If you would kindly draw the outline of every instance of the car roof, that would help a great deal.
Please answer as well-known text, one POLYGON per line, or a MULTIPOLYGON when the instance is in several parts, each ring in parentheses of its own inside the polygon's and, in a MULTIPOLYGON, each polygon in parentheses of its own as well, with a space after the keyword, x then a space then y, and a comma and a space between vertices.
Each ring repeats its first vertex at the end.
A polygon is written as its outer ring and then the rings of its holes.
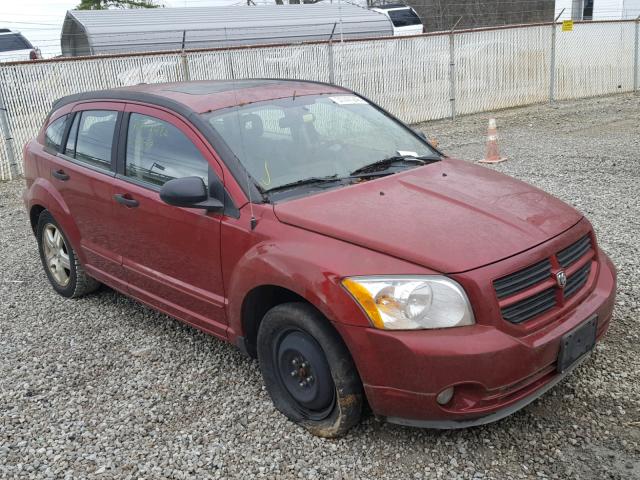
MULTIPOLYGON (((275 79, 248 79, 244 80, 224 80, 147 84, 81 93, 64 97, 54 102, 46 124, 55 111, 66 105, 83 102, 117 100, 128 102, 141 102, 167 108, 185 117, 199 130, 216 150, 233 175, 237 179, 246 177, 247 173, 244 167, 211 125, 199 114, 239 105, 245 105, 261 101, 299 96, 339 93, 353 94, 351 90, 328 84, 310 81, 275 79)), ((240 182, 241 187, 249 199, 261 198, 261 194, 254 184, 245 185, 240 182)))
POLYGON ((185 110, 199 114, 239 105, 244 105, 256 102, 289 97, 335 93, 353 93, 349 90, 333 85, 318 82, 280 79, 245 79, 241 80, 214 80, 170 83, 145 84, 82 93, 64 97, 54 103, 52 111, 70 103, 109 99, 114 100, 137 101, 159 105, 181 112, 185 110))
POLYGON ((396 4, 392 4, 378 5, 372 8, 383 10, 398 9, 408 9, 412 7, 410 5, 406 5, 399 3, 394 3, 396 4))

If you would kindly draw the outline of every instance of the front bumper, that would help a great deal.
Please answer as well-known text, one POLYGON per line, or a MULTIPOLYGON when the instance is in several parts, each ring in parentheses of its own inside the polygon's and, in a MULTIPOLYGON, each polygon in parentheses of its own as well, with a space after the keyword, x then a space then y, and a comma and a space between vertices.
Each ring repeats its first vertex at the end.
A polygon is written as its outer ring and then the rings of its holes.
POLYGON ((526 336, 515 337, 493 326, 479 325, 451 329, 395 332, 367 328, 336 325, 351 350, 363 382, 368 401, 374 413, 394 423, 431 428, 462 428, 496 421, 526 406, 559 382, 585 358, 583 357, 564 373, 557 373, 556 364, 561 337, 595 314, 598 319, 597 340, 604 335, 610 323, 615 297, 615 268, 605 254, 600 252, 600 266, 593 290, 574 308, 552 323, 526 336), (435 398, 441 391, 452 386, 456 389, 451 401, 442 407, 435 398))
POLYGON ((542 396, 545 393, 559 383, 589 357, 588 353, 577 361, 569 368, 562 373, 555 375, 552 379, 545 383, 531 394, 507 406, 501 408, 484 416, 480 417, 463 420, 457 419, 453 420, 449 419, 435 420, 418 420, 395 417, 385 417, 388 422, 402 425, 422 428, 441 429, 456 429, 465 428, 483 425, 500 420, 518 411, 542 396))

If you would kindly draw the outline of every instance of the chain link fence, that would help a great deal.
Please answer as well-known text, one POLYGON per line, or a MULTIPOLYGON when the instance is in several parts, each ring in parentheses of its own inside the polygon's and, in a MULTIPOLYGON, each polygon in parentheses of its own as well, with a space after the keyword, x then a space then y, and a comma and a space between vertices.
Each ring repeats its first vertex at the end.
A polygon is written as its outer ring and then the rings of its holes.
POLYGON ((610 21, 576 23, 571 31, 562 31, 561 25, 536 25, 474 30, 414 36, 329 42, 316 42, 291 45, 273 45, 49 60, 0 65, 0 153, 0 180, 10 179, 22 173, 21 150, 27 141, 36 135, 53 102, 60 97, 78 92, 147 83, 216 79, 267 78, 291 78, 336 83, 361 93, 410 123, 556 100, 578 98, 638 90, 640 73, 639 57, 640 21, 610 21))
POLYGON ((589 24, 585 23, 575 24, 573 32, 562 32, 561 27, 557 27, 556 62, 556 81, 555 90, 557 99, 568 99, 610 94, 618 92, 628 92, 634 90, 634 69, 638 68, 635 57, 638 22, 608 22, 589 24))

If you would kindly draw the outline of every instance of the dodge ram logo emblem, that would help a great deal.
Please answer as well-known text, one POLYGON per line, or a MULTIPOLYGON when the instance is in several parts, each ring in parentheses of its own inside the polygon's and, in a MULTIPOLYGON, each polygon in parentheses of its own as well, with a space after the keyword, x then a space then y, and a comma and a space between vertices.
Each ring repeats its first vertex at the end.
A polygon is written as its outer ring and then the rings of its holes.
POLYGON ((565 272, 561 271, 556 274, 556 278, 557 284, 560 288, 564 288, 565 287, 567 282, 567 278, 565 272))

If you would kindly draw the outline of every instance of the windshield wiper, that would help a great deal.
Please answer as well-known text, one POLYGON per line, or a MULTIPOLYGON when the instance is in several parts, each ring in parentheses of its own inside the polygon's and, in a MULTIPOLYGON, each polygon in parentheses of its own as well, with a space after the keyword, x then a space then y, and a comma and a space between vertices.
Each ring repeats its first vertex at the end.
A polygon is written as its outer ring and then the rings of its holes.
POLYGON ((359 168, 351 172, 350 175, 358 175, 370 172, 384 169, 398 162, 417 163, 421 165, 434 161, 440 160, 440 157, 432 156, 423 156, 401 155, 390 156, 359 168))
MULTIPOLYGON (((335 182, 347 180, 360 180, 364 177, 376 177, 389 175, 389 172, 376 172, 368 173, 362 172, 361 174, 344 176, 341 177, 336 174, 322 177, 311 177, 294 181, 265 190, 261 190, 266 194, 270 194, 278 191, 285 190, 301 186, 335 182)), ((417 159, 422 164, 426 163, 426 161, 421 159, 417 159)), ((409 157, 415 160, 415 157, 409 157)), ((437 160, 434 157, 433 160, 437 160)))
POLYGON ((335 181, 341 180, 343 179, 336 174, 328 176, 322 177, 311 177, 294 181, 286 184, 280 185, 270 189, 264 190, 265 193, 271 193, 276 191, 283 190, 299 186, 317 184, 335 181))

